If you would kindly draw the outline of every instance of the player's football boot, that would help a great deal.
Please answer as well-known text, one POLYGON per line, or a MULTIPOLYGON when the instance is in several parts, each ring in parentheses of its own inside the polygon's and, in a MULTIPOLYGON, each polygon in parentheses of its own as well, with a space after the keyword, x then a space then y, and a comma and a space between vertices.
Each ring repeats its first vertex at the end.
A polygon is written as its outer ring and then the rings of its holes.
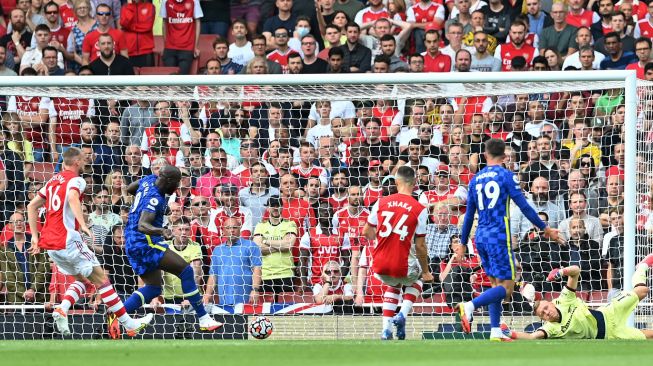
POLYGON ((401 312, 399 313, 393 317, 393 323, 396 328, 396 333, 397 339, 402 340, 406 339, 406 318, 401 312))
POLYGON ((112 313, 109 313, 107 317, 107 330, 110 338, 115 340, 120 339, 122 333, 121 329, 120 324, 116 315, 112 313))
POLYGON ((388 329, 384 329, 381 334, 381 340, 391 340, 393 339, 393 335, 392 330, 388 329))
POLYGON ((650 267, 653 267, 653 253, 652 253, 648 255, 637 265, 645 264, 650 267))
POLYGON ((52 315, 55 325, 57 329, 62 335, 67 336, 71 334, 69 327, 67 315, 63 310, 59 308, 55 308, 52 315))
POLYGON ((463 331, 463 332, 468 334, 471 333, 471 323, 473 320, 473 318, 470 313, 470 316, 468 320, 468 318, 465 310, 464 303, 459 303, 458 305, 458 309, 461 323, 461 327, 463 331))
POLYGON ((199 319, 199 325, 200 331, 207 332, 212 332, 217 330, 223 326, 224 324, 214 320, 212 317, 207 315, 208 316, 203 317, 199 319))
POLYGON ((133 319, 133 328, 126 328, 126 334, 130 337, 134 337, 137 335, 151 323, 155 314, 147 314, 141 318, 137 319, 133 319))
POLYGON ((512 338, 504 336, 500 336, 502 337, 490 337, 490 341, 495 342, 512 342, 514 341, 512 338))

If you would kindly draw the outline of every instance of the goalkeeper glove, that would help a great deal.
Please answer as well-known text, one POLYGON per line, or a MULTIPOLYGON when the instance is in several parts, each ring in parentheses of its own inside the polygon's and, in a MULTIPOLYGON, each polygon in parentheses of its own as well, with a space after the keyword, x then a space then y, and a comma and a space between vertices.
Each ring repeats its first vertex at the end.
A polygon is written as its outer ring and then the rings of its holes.
POLYGON ((547 277, 547 281, 552 282, 550 281, 558 280, 556 281, 562 280, 562 279, 564 275, 564 269, 556 268, 549 273, 547 277))

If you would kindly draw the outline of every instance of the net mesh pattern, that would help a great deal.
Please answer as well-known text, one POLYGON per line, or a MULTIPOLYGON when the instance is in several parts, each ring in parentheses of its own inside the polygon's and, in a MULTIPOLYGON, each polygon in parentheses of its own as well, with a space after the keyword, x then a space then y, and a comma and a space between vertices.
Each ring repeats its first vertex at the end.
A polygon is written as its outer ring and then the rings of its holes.
MULTIPOLYGON (((624 182, 624 94, 621 82, 552 82, 500 83, 355 84, 158 86, 0 87, 2 110, 2 147, 0 154, 0 297, 1 339, 59 337, 52 324, 51 312, 63 299, 72 278, 63 274, 47 253, 32 255, 27 252, 31 229, 27 223, 27 205, 61 168, 60 154, 72 145, 81 149, 87 165, 82 174, 86 184, 82 205, 95 240, 83 239, 124 301, 139 287, 124 248, 125 230, 135 200, 125 187, 171 163, 183 171, 181 188, 169 198, 164 224, 174 233, 170 246, 192 265, 208 312, 227 324, 216 335, 225 338, 247 337, 247 320, 263 313, 272 319, 278 338, 377 338, 380 333, 384 288, 370 270, 374 241, 365 240, 361 231, 374 202, 393 191, 391 178, 399 166, 407 165, 418 171, 415 195, 429 210, 426 239, 430 268, 436 279, 417 298, 408 325, 409 337, 445 337, 460 333, 453 308, 459 301, 468 301, 491 286, 476 254, 473 240, 461 249, 455 245, 464 216, 467 185, 474 174, 485 167, 484 142, 491 137, 504 139, 508 147, 505 166, 515 174, 528 201, 548 224, 559 229, 568 242, 561 246, 543 237, 514 204, 510 208, 511 249, 517 261, 517 282, 512 302, 504 304, 504 318, 515 330, 532 329, 534 300, 557 298, 564 283, 545 281, 551 269, 576 264, 582 271, 577 295, 594 307, 608 304, 624 286, 623 255, 624 184, 637 184, 637 222, 636 261, 653 251, 653 168, 651 164, 653 84, 640 82, 637 91, 637 182, 624 182), (281 196, 283 231, 270 224, 270 196, 281 196), (226 244, 240 235, 247 250, 226 244), (294 235, 290 243, 281 243, 289 232, 294 235), (271 249, 270 242, 289 248, 271 249)), ((165 274, 163 295, 135 313, 157 312, 156 325, 143 333, 145 338, 200 337, 197 321, 174 276, 165 274)), ((72 331, 79 337, 107 337, 106 312, 93 285, 71 308, 72 331)), ((651 304, 645 299, 636 310, 636 326, 651 327, 651 304)), ((476 315, 479 335, 490 320, 482 309, 476 315)), ((41 231, 48 204, 38 212, 41 231)))

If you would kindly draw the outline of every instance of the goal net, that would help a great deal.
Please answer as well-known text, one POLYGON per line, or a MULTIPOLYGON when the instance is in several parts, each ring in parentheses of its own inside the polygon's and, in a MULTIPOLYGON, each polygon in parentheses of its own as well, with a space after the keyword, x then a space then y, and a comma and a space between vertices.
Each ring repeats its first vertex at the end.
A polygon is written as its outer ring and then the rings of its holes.
MULTIPOLYGON (((634 263, 653 250, 653 170, 650 153, 653 141, 652 84, 626 84, 626 72, 552 72, 542 73, 415 75, 409 74, 377 75, 252 77, 168 77, 163 79, 140 77, 4 78, 0 87, 2 118, 0 143, 0 339, 61 338, 52 325, 52 309, 62 301, 73 278, 62 273, 45 253, 30 254, 30 233, 41 230, 48 205, 40 209, 38 227, 28 227, 26 206, 62 167, 62 153, 72 146, 80 148, 87 164, 84 171, 83 213, 95 239, 83 238, 124 302, 140 285, 125 252, 125 230, 134 199, 125 188, 169 163, 182 171, 181 187, 169 197, 164 225, 174 234, 168 249, 177 252, 191 265, 208 311, 225 326, 213 334, 199 333, 193 309, 184 298, 179 279, 164 273, 162 295, 135 312, 137 318, 148 312, 156 313, 154 323, 139 338, 248 338, 248 322, 262 314, 272 319, 275 339, 373 339, 380 335, 384 286, 370 271, 373 243, 361 234, 372 204, 395 189, 393 175, 400 166, 408 165, 417 171, 416 197, 430 209, 425 242, 435 283, 425 284, 408 321, 408 338, 462 338, 453 306, 480 294, 491 285, 476 255, 474 241, 462 246, 459 237, 466 205, 467 185, 475 173, 485 167, 484 142, 492 136, 507 142, 506 168, 514 172, 530 205, 568 241, 562 246, 544 238, 514 204, 510 207, 510 250, 515 254, 517 283, 512 301, 504 304, 504 320, 516 330, 536 330, 539 320, 531 314, 534 300, 556 298, 563 283, 545 281, 551 269, 576 264, 582 269, 577 296, 597 307, 609 302, 622 288, 629 288, 634 263)), ((109 338, 105 309, 94 287, 89 285, 68 313, 74 338, 109 338)), ((647 299, 636 309, 636 327, 651 327, 651 307, 647 299)), ((483 337, 490 328, 486 311, 478 310, 472 337, 483 337)))

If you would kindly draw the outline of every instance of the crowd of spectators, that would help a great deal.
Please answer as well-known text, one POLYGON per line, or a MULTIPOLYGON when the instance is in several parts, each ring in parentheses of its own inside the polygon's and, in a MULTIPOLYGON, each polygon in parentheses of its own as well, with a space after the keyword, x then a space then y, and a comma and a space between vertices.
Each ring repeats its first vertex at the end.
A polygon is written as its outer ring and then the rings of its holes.
MULTIPOLYGON (((290 299, 330 304, 378 301, 383 292, 370 270, 370 244, 360 234, 372 204, 394 190, 393 171, 406 164, 419 173, 415 194, 432 211, 426 238, 431 267, 437 280, 424 295, 443 294, 450 303, 489 286, 472 248, 458 243, 459 228, 471 177, 485 166, 484 143, 489 137, 504 139, 508 144, 505 166, 515 173, 531 204, 552 227, 561 229, 565 245, 549 242, 512 206, 509 225, 522 281, 533 284, 539 293, 560 290, 545 283, 543 274, 555 266, 578 264, 583 270, 580 285, 582 291, 608 291, 622 287, 624 140, 624 97, 622 89, 584 91, 420 99, 295 102, 209 102, 125 100, 7 96, 2 99, 2 132, 0 136, 0 296, 7 303, 56 302, 68 280, 42 257, 28 255, 31 228, 25 226, 25 205, 43 185, 46 166, 59 171, 61 153, 70 146, 80 147, 87 161, 84 211, 96 240, 86 242, 99 257, 121 296, 132 292, 138 283, 124 255, 124 227, 132 200, 125 187, 145 175, 156 174, 165 163, 182 169, 181 187, 170 199, 165 223, 175 234, 169 246, 191 263, 207 304, 228 305, 290 299)), ((653 7, 633 0, 554 3, 539 0, 437 1, 325 0, 300 2, 291 0, 167 1, 156 4, 138 0, 105 2, 86 0, 49 2, 19 0, 0 29, 0 75, 109 75, 133 73, 133 67, 153 66, 156 59, 189 74, 194 59, 200 58, 199 33, 216 34, 211 56, 199 70, 208 74, 544 71, 557 70, 636 69, 640 78, 653 79, 653 66, 650 62, 653 7), (161 56, 153 51, 153 36, 162 32, 166 42, 161 56)), ((649 215, 653 186, 645 154, 638 155, 638 181, 643 203, 637 229, 653 231, 653 215, 649 215)), ((175 279, 167 277, 162 302, 185 303, 175 279)), ((651 131, 651 112, 640 111, 640 131, 651 131)), ((650 144, 653 134, 642 132, 640 138, 650 144)))

